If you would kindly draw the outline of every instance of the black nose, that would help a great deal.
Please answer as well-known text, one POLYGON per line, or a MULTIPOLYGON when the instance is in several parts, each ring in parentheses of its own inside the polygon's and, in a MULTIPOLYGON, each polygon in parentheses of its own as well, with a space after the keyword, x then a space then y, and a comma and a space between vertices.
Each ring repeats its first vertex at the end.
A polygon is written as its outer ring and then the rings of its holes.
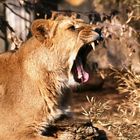
POLYGON ((103 36, 101 30, 103 29, 97 28, 95 30, 95 33, 96 31, 99 35, 100 36, 96 39, 99 41, 103 41, 103 36))

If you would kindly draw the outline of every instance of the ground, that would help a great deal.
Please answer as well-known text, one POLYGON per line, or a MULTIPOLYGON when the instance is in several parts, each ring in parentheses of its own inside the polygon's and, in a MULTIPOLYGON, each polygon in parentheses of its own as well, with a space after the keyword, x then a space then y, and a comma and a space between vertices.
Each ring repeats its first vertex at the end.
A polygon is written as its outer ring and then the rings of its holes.
MULTIPOLYGON (((81 140, 139 140, 140 138, 140 115, 139 111, 134 108, 134 105, 129 103, 128 99, 128 95, 126 94, 119 94, 119 93, 113 85, 115 83, 108 81, 106 81, 102 87, 95 88, 95 85, 90 85, 90 88, 88 87, 81 88, 79 93, 79 89, 72 94, 72 104, 73 118, 64 120, 59 123, 55 124, 55 127, 65 134, 62 135, 62 140, 66 138, 69 140, 74 140, 72 139, 81 140)), ((59 132, 58 135, 60 134, 59 132)))

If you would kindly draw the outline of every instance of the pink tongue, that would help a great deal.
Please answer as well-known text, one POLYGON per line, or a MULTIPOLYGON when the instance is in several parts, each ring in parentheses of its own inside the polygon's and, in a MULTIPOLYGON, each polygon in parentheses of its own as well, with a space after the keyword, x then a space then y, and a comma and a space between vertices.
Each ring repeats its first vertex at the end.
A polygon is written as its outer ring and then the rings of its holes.
POLYGON ((83 83, 87 82, 89 78, 89 74, 85 71, 83 67, 82 62, 79 58, 78 61, 76 65, 77 73, 78 77, 76 78, 81 79, 82 84, 83 83))

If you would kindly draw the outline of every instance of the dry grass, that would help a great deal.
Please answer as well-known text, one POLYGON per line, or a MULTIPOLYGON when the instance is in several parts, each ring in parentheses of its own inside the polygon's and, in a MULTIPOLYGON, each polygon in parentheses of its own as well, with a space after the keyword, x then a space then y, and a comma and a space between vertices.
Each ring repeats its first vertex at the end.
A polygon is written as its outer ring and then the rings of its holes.
POLYGON ((104 99, 97 100, 99 99, 93 98, 93 96, 90 100, 89 97, 86 97, 88 102, 89 102, 90 106, 88 110, 86 110, 82 107, 84 115, 89 118, 90 121, 94 124, 99 124, 106 128, 115 135, 118 139, 119 140, 139 140, 140 138, 140 76, 133 72, 127 69, 123 70, 120 70, 112 69, 112 73, 111 75, 115 80, 117 84, 118 96, 125 95, 122 99, 120 99, 113 107, 111 104, 111 100, 107 101, 102 100, 104 99), (111 114, 107 113, 111 111, 111 114))
POLYGON ((119 93, 123 93, 127 92, 133 94, 137 94, 137 96, 140 91, 140 75, 136 74, 136 73, 131 71, 131 70, 128 69, 118 70, 112 68, 112 72, 113 70, 112 74, 114 75, 114 78, 117 82, 118 88, 117 88, 119 92, 119 93))
POLYGON ((101 100, 97 100, 97 99, 93 97, 92 97, 90 100, 88 96, 86 96, 87 100, 90 105, 90 106, 89 110, 87 110, 83 107, 82 106, 83 111, 82 114, 83 114, 87 117, 88 117, 91 122, 93 123, 97 123, 102 117, 102 116, 106 110, 110 110, 109 101, 103 102, 101 100))
POLYGON ((140 75, 137 74, 128 69, 122 70, 111 69, 113 70, 113 72, 114 78, 117 84, 117 89, 120 94, 126 94, 126 99, 123 100, 120 106, 118 106, 118 110, 125 113, 122 114, 127 115, 128 115, 128 114, 134 117, 137 113, 138 112, 140 112, 140 75))
POLYGON ((113 70, 113 72, 114 78, 117 84, 117 89, 120 94, 124 94, 126 95, 124 99, 122 99, 121 103, 117 105, 118 116, 116 117, 120 118, 120 124, 117 125, 117 129, 115 130, 116 129, 112 130, 121 138, 119 139, 134 140, 139 140, 140 138, 140 75, 137 74, 128 69, 122 70, 111 69, 113 70))

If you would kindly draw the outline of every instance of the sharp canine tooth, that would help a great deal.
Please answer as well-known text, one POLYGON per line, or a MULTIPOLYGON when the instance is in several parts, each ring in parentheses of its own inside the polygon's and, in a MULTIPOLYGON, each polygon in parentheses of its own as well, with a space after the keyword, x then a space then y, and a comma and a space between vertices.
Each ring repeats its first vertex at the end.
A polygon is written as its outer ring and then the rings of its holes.
POLYGON ((95 43, 93 42, 92 41, 91 45, 94 51, 95 51, 95 43))

